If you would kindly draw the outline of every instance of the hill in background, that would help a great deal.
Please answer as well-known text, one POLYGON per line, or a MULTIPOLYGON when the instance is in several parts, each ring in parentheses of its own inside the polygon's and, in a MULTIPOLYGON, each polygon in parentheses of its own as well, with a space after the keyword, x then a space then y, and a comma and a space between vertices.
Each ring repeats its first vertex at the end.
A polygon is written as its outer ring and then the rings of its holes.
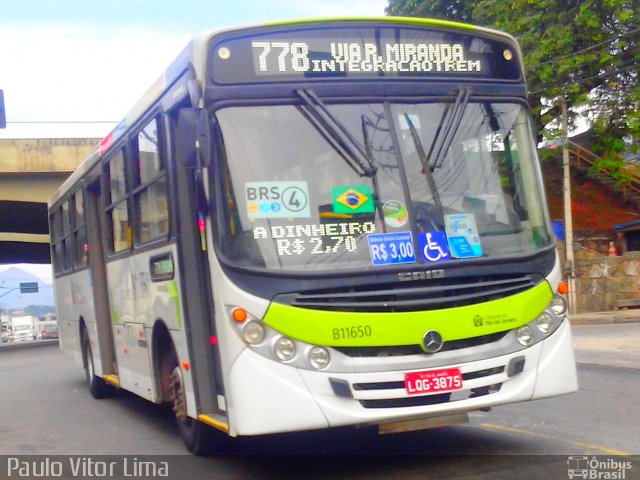
POLYGON ((5 295, 0 298, 0 307, 3 311, 7 310, 24 309, 30 305, 34 306, 53 307, 54 303, 53 288, 52 284, 44 282, 38 277, 17 267, 12 267, 0 273, 0 295, 5 295), (8 293, 8 289, 19 287, 20 283, 28 283, 37 281, 39 289, 38 293, 27 293, 21 294, 19 290, 8 293))
MULTIPOLYGON (((579 237, 585 237, 601 235, 613 238, 613 226, 619 224, 640 219, 640 212, 634 207, 628 204, 621 195, 602 185, 585 174, 572 169, 571 195, 572 199, 572 216, 574 233, 579 237)), ((559 160, 541 162, 551 220, 564 221, 563 178, 562 164, 559 160)))

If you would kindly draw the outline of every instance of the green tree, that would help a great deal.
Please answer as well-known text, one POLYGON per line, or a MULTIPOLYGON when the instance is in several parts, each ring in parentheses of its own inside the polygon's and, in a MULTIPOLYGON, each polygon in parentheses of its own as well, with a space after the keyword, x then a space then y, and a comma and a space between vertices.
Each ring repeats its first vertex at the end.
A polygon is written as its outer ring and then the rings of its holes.
POLYGON ((386 10, 387 14, 393 16, 404 16, 446 19, 469 23, 473 21, 472 14, 474 1, 454 0, 447 2, 442 2, 415 0, 391 0, 386 10))
POLYGON ((387 9, 388 15, 421 16, 466 22, 498 29, 513 34, 521 45, 530 95, 529 99, 536 121, 539 136, 559 124, 561 101, 567 101, 574 121, 578 112, 589 116, 599 128, 603 153, 609 148, 620 148, 620 142, 611 143, 611 137, 637 144, 640 137, 640 79, 638 73, 640 62, 640 2, 636 0, 491 0, 443 2, 430 0, 390 0, 387 9))

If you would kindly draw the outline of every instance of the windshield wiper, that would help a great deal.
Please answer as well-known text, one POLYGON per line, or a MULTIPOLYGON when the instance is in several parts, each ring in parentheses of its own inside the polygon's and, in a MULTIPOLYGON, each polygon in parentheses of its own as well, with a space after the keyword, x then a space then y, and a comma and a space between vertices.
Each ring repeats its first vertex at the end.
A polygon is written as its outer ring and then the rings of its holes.
POLYGON ((435 169, 441 167, 444 156, 450 147, 461 122, 471 94, 470 88, 459 87, 455 101, 446 107, 440 120, 428 153, 425 151, 416 128, 409 114, 405 112, 405 118, 409 127, 414 145, 422 166, 422 172, 425 176, 427 184, 435 205, 440 225, 444 227, 444 212, 439 191, 433 176, 435 169))
POLYGON ((421 142, 419 135, 411 119, 409 114, 405 112, 405 117, 409 127, 414 145, 422 166, 422 172, 426 178, 428 187, 435 204, 439 218, 440 225, 444 227, 444 210, 441 201, 440 195, 437 186, 433 177, 433 170, 429 164, 429 160, 421 142))
POLYGON ((377 173, 377 169, 374 164, 373 147, 368 133, 367 124, 368 124, 367 117, 363 114, 361 117, 361 122, 364 144, 365 142, 365 150, 366 158, 371 169, 374 173, 371 177, 372 187, 374 194, 374 204, 380 220, 381 220, 383 232, 387 231, 384 225, 384 214, 379 193, 380 192, 377 173))
POLYGON ((365 143, 364 147, 357 141, 349 131, 328 109, 318 96, 310 89, 299 89, 295 91, 305 103, 308 118, 316 129, 345 161, 349 167, 355 171, 359 176, 371 179, 375 207, 380 219, 384 219, 380 198, 377 177, 377 168, 375 164, 372 150, 366 128, 366 116, 361 117, 363 136, 365 143))
POLYGON ((362 177, 374 177, 377 173, 375 168, 368 162, 366 151, 352 135, 344 125, 332 114, 328 110, 325 105, 311 89, 299 89, 295 91, 302 99, 305 103, 309 117, 315 127, 340 155, 355 172, 362 177))
POLYGON ((426 156, 428 165, 433 173, 434 168, 439 168, 442 164, 444 156, 448 150, 452 143, 456 133, 460 125, 472 91, 466 87, 459 87, 455 101, 451 104, 447 104, 435 133, 434 139, 426 156))

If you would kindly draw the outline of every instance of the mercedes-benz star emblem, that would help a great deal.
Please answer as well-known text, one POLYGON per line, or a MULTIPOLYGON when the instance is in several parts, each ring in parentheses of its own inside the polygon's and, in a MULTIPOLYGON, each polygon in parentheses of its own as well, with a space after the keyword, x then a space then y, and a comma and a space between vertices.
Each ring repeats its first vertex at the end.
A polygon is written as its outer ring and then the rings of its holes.
POLYGON ((424 334, 423 339, 423 348, 426 353, 436 353, 442 348, 443 344, 443 340, 441 335, 436 331, 429 331, 424 334))

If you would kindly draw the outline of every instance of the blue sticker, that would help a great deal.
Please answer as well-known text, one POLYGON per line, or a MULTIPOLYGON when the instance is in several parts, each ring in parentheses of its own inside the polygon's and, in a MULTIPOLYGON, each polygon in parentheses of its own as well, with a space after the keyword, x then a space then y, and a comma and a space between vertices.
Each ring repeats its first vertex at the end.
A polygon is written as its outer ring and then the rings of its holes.
POLYGON ((422 258, 428 262, 434 262, 447 260, 451 259, 446 235, 444 231, 438 231, 434 232, 419 232, 418 235, 419 246, 422 253, 422 258))
POLYGON ((482 247, 480 241, 474 216, 470 214, 456 214, 454 215, 445 215, 445 224, 446 234, 451 254, 455 258, 462 258, 479 257, 483 255, 482 247))
POLYGON ((410 263, 416 263, 416 258, 411 232, 397 232, 399 233, 371 234, 367 236, 372 263, 375 266, 410 263))

